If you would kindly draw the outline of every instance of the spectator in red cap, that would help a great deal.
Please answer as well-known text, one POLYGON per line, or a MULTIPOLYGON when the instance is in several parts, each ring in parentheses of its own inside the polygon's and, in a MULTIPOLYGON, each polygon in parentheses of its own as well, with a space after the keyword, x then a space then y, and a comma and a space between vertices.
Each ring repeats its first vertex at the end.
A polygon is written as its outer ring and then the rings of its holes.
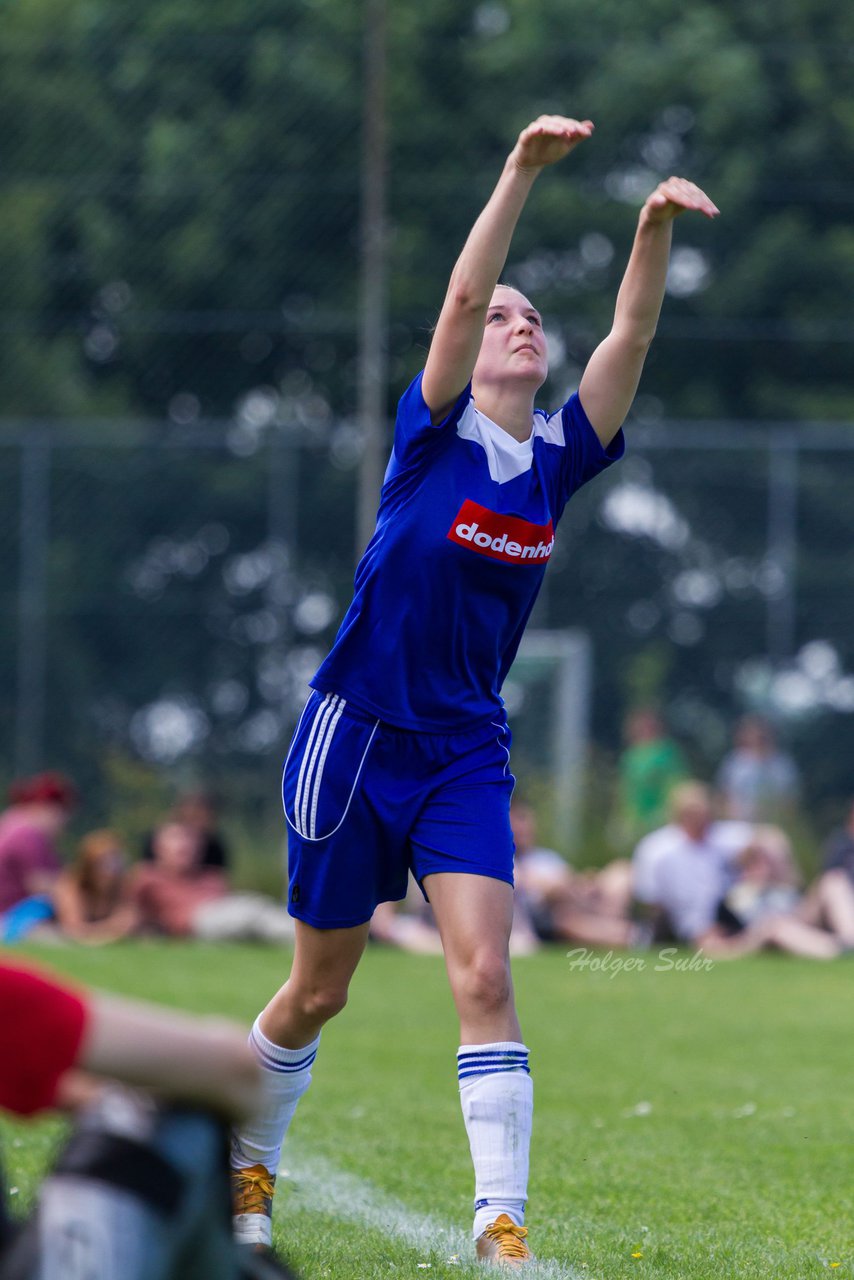
POLYGON ((77 802, 77 794, 71 782, 59 773, 47 772, 14 782, 9 789, 9 806, 0 817, 0 912, 3 916, 3 936, 5 941, 15 941, 19 921, 8 914, 13 908, 27 916, 27 928, 31 927, 33 910, 43 918, 50 916, 49 894, 61 865, 55 844, 77 802))

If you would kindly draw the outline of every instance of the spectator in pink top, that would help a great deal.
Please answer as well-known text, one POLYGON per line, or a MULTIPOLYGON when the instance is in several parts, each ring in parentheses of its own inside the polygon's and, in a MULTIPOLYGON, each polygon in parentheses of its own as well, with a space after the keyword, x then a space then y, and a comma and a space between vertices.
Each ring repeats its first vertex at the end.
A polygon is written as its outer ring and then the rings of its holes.
POLYGON ((142 929, 174 937, 194 937, 209 941, 254 940, 280 944, 293 942, 293 922, 285 907, 259 894, 231 892, 226 874, 222 869, 203 865, 203 832, 185 823, 168 821, 155 830, 152 841, 153 862, 141 861, 131 873, 130 898, 142 929))
POLYGON ((131 896, 143 929, 175 937, 189 936, 194 932, 193 923, 196 912, 205 904, 225 897, 228 893, 228 883, 224 872, 217 868, 205 868, 201 863, 199 833, 185 824, 169 821, 156 829, 152 838, 153 861, 140 863, 134 868, 131 878, 131 896))
POLYGON ((9 807, 0 817, 0 913, 4 913, 24 900, 49 893, 60 868, 56 842, 77 802, 77 794, 70 781, 59 773, 45 773, 15 782, 9 788, 9 807))

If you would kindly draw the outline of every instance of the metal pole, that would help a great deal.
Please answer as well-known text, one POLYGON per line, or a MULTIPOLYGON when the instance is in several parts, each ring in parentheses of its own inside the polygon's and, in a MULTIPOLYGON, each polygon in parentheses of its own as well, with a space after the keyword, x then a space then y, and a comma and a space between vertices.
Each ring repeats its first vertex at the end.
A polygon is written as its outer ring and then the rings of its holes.
POLYGON ((47 655, 47 566, 49 542, 51 441, 46 430, 36 428, 29 431, 22 444, 21 455, 19 531, 18 654, 15 756, 16 772, 25 774, 43 766, 47 655))
POLYGON ((555 824, 572 856, 578 853, 583 825, 586 753, 589 740, 593 655, 589 636, 583 630, 571 629, 561 635, 563 657, 559 672, 553 732, 553 752, 558 783, 555 792, 555 824))
POLYGON ((278 425, 273 428, 269 442, 267 488, 267 530, 270 543, 284 551, 284 579, 277 577, 274 589, 274 608, 280 620, 282 642, 287 645, 290 641, 290 624, 291 586, 293 582, 297 557, 299 446, 292 436, 285 436, 286 426, 278 425))
POLYGON ((373 531, 383 472, 386 380, 387 382, 386 317, 387 241, 386 218, 387 134, 385 108, 387 0, 365 0, 365 35, 363 65, 362 163, 360 228, 361 270, 359 320, 358 390, 357 414, 364 445, 359 475, 356 540, 356 559, 360 557, 373 531))
POLYGON ((779 584, 771 580, 767 596, 766 641, 768 655, 774 665, 780 665, 793 655, 796 641, 795 608, 796 600, 797 502, 799 460, 797 443, 793 433, 780 433, 769 448, 767 536, 767 563, 772 573, 779 576, 779 584))
POLYGON ((268 463, 267 526, 269 540, 286 548, 292 561, 295 556, 297 539, 299 452, 299 445, 291 435, 284 435, 288 428, 276 425, 271 432, 269 439, 268 463))

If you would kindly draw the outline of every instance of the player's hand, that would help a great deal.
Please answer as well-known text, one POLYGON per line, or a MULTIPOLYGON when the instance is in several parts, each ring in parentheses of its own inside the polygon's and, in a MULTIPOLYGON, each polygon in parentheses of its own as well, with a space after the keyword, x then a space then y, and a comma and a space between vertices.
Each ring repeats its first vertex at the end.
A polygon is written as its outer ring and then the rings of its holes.
POLYGON ((561 160, 581 142, 592 135, 594 127, 590 120, 581 121, 556 115, 542 115, 521 132, 512 153, 512 158, 518 168, 526 170, 538 169, 561 160))
POLYGON ((700 212, 711 218, 718 216, 719 209, 699 187, 687 180, 673 176, 662 182, 648 198, 642 208, 641 219, 651 225, 659 225, 667 222, 686 211, 691 210, 700 212))

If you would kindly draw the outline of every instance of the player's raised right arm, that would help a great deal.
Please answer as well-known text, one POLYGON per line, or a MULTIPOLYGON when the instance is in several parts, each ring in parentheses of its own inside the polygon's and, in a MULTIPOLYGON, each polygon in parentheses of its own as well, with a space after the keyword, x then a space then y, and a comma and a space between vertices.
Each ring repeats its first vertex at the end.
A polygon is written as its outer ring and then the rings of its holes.
POLYGON ((520 134, 491 197, 475 223, 454 268, 424 370, 422 391, 434 421, 440 421, 470 380, 480 348, 488 305, 505 263, 515 226, 532 186, 542 168, 561 159, 593 132, 593 123, 556 116, 541 116, 520 134))

